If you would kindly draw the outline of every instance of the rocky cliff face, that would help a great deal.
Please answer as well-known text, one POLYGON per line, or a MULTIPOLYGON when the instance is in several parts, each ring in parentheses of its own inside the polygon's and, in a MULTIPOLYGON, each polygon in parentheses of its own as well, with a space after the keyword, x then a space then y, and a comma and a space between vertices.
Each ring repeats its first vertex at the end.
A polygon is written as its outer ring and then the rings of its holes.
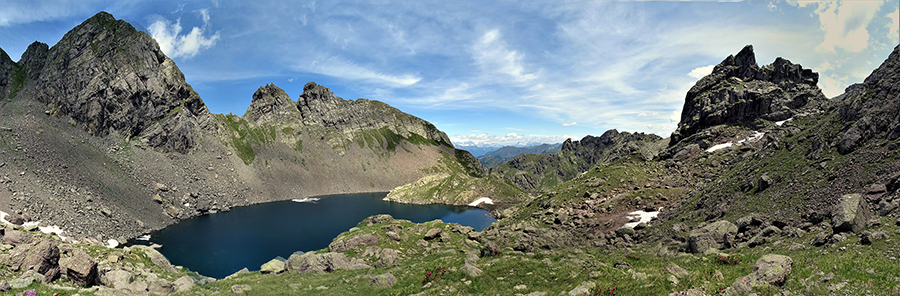
POLYGON ((706 128, 723 124, 738 124, 751 122, 759 118, 771 121, 778 121, 790 118, 806 107, 813 107, 827 100, 817 86, 818 74, 780 57, 770 65, 759 67, 756 62, 752 45, 747 45, 736 55, 730 55, 714 68, 713 72, 697 82, 687 93, 678 128, 671 136, 669 145, 673 146, 682 140, 706 128))
POLYGON ((6 52, 0 49, 0 99, 6 99, 9 91, 11 74, 13 73, 15 64, 10 58, 6 52))
POLYGON ((421 119, 402 112, 382 102, 364 99, 346 100, 336 96, 326 87, 318 85, 314 82, 309 82, 304 87, 304 91, 298 99, 297 107, 300 111, 303 124, 310 126, 320 126, 339 130, 345 134, 363 130, 375 130, 387 127, 394 133, 409 138, 413 134, 417 134, 426 138, 450 146, 450 141, 446 134, 438 130, 431 124, 421 119))
POLYGON ((900 137, 900 74, 900 46, 897 46, 891 54, 863 83, 851 85, 844 94, 836 98, 841 103, 839 114, 844 123, 837 147, 840 153, 844 154, 852 152, 862 143, 874 138, 885 137, 887 141, 892 141, 900 137))
POLYGON ((94 135, 104 135, 114 133, 126 138, 138 136, 152 146, 163 151, 188 152, 196 143, 199 130, 215 128, 203 101, 184 80, 183 75, 171 59, 165 56, 153 39, 145 33, 136 30, 126 22, 118 20, 108 13, 101 12, 71 30, 52 48, 37 42, 28 47, 19 63, 27 69, 28 88, 33 89, 35 98, 48 105, 54 115, 71 117, 75 122, 94 135))
POLYGON ((243 116, 244 119, 259 124, 284 121, 299 120, 301 117, 297 106, 285 92, 285 91, 273 84, 269 84, 259 88, 253 95, 251 104, 243 116))
POLYGON ((499 165, 490 169, 490 174, 504 177, 528 191, 546 189, 573 178, 599 164, 613 161, 634 154, 639 154, 644 158, 653 158, 662 148, 659 144, 662 138, 656 135, 639 133, 619 132, 614 129, 606 132, 599 137, 587 136, 579 141, 568 139, 563 143, 560 151, 554 154, 525 154, 517 156, 507 163, 499 165))

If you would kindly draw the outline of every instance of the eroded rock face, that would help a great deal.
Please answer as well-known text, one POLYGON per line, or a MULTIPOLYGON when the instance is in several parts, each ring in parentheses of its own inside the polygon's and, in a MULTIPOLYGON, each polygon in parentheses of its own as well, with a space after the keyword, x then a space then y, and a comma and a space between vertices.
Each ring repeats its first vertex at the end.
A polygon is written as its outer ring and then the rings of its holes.
POLYGON ((320 126, 337 129, 345 133, 360 130, 387 128, 399 135, 410 138, 412 132, 431 140, 450 146, 450 141, 446 134, 442 132, 426 121, 402 112, 382 102, 365 99, 347 100, 335 96, 328 88, 318 85, 314 82, 309 82, 304 87, 304 92, 298 98, 297 106, 300 111, 303 123, 312 126, 320 126))
POLYGON ((900 45, 898 45, 884 62, 865 79, 864 83, 852 85, 846 89, 845 93, 834 99, 842 102, 838 112, 844 125, 842 129, 840 139, 837 143, 838 151, 843 154, 850 153, 867 140, 875 138, 880 135, 885 135, 888 141, 892 141, 900 137, 900 75, 896 75, 900 70, 900 45))
POLYGON ((687 93, 680 121, 677 130, 672 134, 669 145, 673 146, 682 140, 706 128, 727 123, 736 124, 753 121, 760 118, 772 121, 778 121, 787 119, 798 113, 800 109, 828 100, 817 86, 818 74, 780 57, 771 64, 760 68, 756 63, 752 45, 747 45, 736 55, 730 55, 714 68, 713 72, 697 82, 687 93))
POLYGON ((187 152, 195 145, 200 129, 215 129, 214 123, 207 108, 196 92, 184 80, 184 76, 172 60, 166 57, 152 37, 136 30, 128 22, 117 20, 107 12, 101 12, 71 30, 54 46, 47 51, 45 44, 32 44, 23 55, 22 64, 29 65, 28 75, 33 77, 35 96, 38 100, 49 105, 52 113, 57 116, 69 116, 86 130, 95 135, 115 133, 126 138, 139 136, 152 146, 163 151, 187 152))
POLYGON ((250 122, 261 123, 281 121, 300 120, 300 112, 296 105, 284 90, 272 84, 268 84, 265 86, 261 87, 253 94, 251 103, 243 117, 250 122))
POLYGON ((8 95, 11 81, 11 75, 14 70, 14 62, 10 58, 6 52, 0 49, 0 99, 6 99, 8 95))
POLYGON ((72 256, 63 260, 60 265, 69 280, 70 280, 75 284, 85 287, 89 287, 98 281, 98 275, 97 262, 83 251, 80 249, 74 249, 74 252, 72 256))

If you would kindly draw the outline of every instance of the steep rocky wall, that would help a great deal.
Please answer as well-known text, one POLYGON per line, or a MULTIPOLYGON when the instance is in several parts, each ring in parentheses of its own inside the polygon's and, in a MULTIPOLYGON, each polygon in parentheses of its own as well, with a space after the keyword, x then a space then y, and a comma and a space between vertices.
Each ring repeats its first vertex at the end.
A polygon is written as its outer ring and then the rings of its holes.
POLYGON ((6 99, 9 91, 11 75, 12 75, 14 68, 14 62, 10 58, 6 52, 0 49, 0 99, 6 99))
POLYGON ((817 86, 818 74, 780 57, 772 64, 762 67, 757 66, 752 45, 747 45, 736 55, 730 55, 714 68, 713 72, 699 80, 687 93, 678 128, 671 136, 669 146, 674 146, 682 140, 706 128, 722 124, 739 124, 752 121, 759 118, 772 121, 778 121, 787 119, 798 113, 802 108, 815 106, 819 103, 827 100, 817 86))
POLYGON ((114 133, 126 138, 139 136, 150 145, 163 151, 188 152, 195 144, 200 129, 210 130, 215 128, 203 101, 184 80, 184 76, 171 59, 165 56, 155 41, 147 34, 136 30, 126 22, 118 20, 108 13, 101 12, 72 29, 58 43, 48 50, 46 44, 36 42, 30 46, 23 55, 21 63, 28 68, 29 86, 34 87, 36 99, 50 106, 51 112, 57 116, 69 116, 86 130, 95 135, 114 133))
POLYGON ((889 142, 900 137, 900 74, 900 46, 897 46, 886 60, 866 78, 863 83, 851 85, 844 94, 835 99, 841 102, 839 113, 844 123, 839 141, 837 145, 841 154, 849 153, 868 140, 884 135, 889 142))

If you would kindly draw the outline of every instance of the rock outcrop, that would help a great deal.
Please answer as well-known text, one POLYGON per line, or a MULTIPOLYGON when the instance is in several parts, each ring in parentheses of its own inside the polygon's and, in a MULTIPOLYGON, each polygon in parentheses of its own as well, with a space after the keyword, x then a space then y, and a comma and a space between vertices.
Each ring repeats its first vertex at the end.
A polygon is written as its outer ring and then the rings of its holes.
POLYGON ((50 106, 52 114, 60 117, 69 116, 86 130, 95 135, 114 133, 126 138, 137 136, 152 146, 163 151, 174 151, 185 153, 195 146, 200 130, 216 128, 207 108, 196 92, 184 81, 184 76, 172 60, 166 57, 152 37, 135 29, 125 21, 117 20, 107 12, 101 12, 72 29, 53 47, 48 49, 46 44, 36 42, 28 47, 19 63, 27 68, 28 88, 34 90, 34 98, 50 106))
POLYGON ((314 82, 309 82, 304 87, 304 92, 299 96, 297 105, 302 117, 302 122, 309 126, 319 126, 336 129, 346 134, 354 131, 365 130, 377 130, 383 128, 388 128, 395 134, 408 138, 415 134, 444 145, 451 146, 450 141, 446 134, 442 132, 426 121, 402 112, 382 102, 366 99, 346 100, 336 96, 326 87, 318 85, 314 82))
POLYGON ((702 228, 692 231, 690 234, 688 242, 688 248, 691 253, 703 253, 710 249, 722 249, 732 247, 734 244, 734 237, 739 229, 731 222, 722 220, 710 224, 702 228))
POLYGON ((490 174, 502 177, 511 181, 526 191, 533 191, 540 190, 544 186, 553 186, 573 178, 600 163, 612 162, 616 160, 633 154, 637 154, 646 159, 651 159, 663 148, 658 144, 663 138, 652 134, 621 132, 613 129, 607 131, 599 137, 587 136, 578 141, 567 140, 563 143, 560 151, 554 154, 523 154, 516 157, 507 163, 499 165, 490 169, 490 174))
POLYGON ((300 120, 301 116, 296 104, 291 99, 285 91, 273 84, 269 84, 259 88, 253 95, 251 104, 243 116, 244 119, 259 124, 282 121, 300 120))
POLYGON ((8 94, 8 90, 10 83, 11 74, 13 73, 15 64, 4 50, 0 49, 0 99, 6 99, 8 94))
POLYGON ((771 121, 778 121, 790 118, 805 108, 814 107, 827 99, 817 86, 818 74, 780 57, 770 65, 758 67, 752 45, 747 45, 736 55, 730 55, 713 69, 712 73, 699 80, 687 93, 678 128, 671 136, 669 146, 672 146, 706 128, 722 124, 738 124, 751 122, 759 118, 771 121))
POLYGON ((900 70, 900 45, 898 45, 884 62, 867 77, 863 83, 852 85, 846 89, 845 93, 834 99, 841 102, 839 114, 843 124, 837 146, 839 153, 846 154, 852 152, 865 141, 883 136, 888 141, 892 141, 900 137, 900 75, 896 75, 900 70))

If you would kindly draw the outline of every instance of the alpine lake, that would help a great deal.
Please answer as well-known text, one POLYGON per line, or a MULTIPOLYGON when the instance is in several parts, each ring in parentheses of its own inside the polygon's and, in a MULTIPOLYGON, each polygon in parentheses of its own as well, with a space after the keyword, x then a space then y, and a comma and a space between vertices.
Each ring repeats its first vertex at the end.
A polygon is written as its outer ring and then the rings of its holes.
POLYGON ((174 265, 179 265, 203 275, 220 279, 246 267, 251 270, 258 270, 263 263, 278 257, 287 258, 296 251, 307 252, 326 248, 336 236, 354 227, 367 217, 379 214, 389 214, 395 218, 420 223, 439 219, 447 223, 458 223, 480 231, 496 221, 485 209, 462 206, 405 204, 383 201, 387 193, 374 193, 348 194, 323 196, 307 199, 303 202, 291 201, 281 201, 234 208, 227 212, 199 216, 151 233, 148 240, 132 239, 128 245, 140 244, 145 245, 156 244, 163 245, 159 250, 174 265))

